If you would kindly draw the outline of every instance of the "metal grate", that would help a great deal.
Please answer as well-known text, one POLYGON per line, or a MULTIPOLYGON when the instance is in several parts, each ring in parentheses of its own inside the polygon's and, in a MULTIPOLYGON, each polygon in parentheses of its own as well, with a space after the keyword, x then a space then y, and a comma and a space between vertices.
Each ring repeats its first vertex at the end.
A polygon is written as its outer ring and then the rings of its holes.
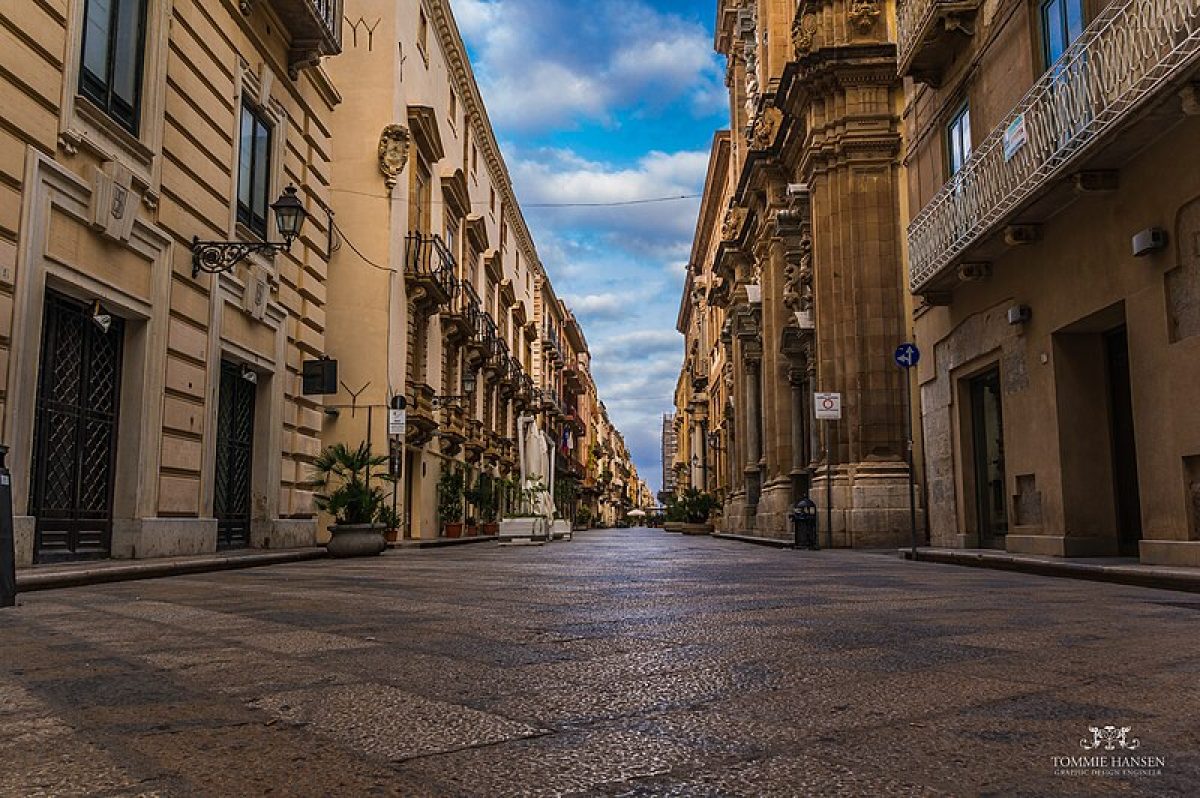
POLYGON ((35 517, 35 541, 38 561, 107 555, 111 545, 114 468, 124 330, 123 320, 114 317, 107 333, 92 323, 87 305, 52 292, 46 294, 35 423, 30 514, 35 517))
POLYGON ((214 500, 214 514, 218 522, 218 549, 248 548, 250 541, 252 464, 256 385, 242 377, 242 368, 224 360, 221 365, 221 377, 218 412, 216 474, 214 500))

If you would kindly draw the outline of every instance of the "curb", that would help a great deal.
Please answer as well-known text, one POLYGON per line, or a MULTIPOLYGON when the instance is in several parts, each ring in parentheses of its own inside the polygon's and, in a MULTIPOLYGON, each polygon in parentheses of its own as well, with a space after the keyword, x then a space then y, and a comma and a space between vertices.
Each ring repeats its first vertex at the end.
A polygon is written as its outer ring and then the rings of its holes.
POLYGON ((729 533, 717 532, 712 532, 711 537, 720 539, 766 546, 778 548, 785 548, 790 549, 794 546, 792 540, 787 540, 729 533))
POLYGON ((395 550, 438 548, 498 541, 499 537, 495 535, 477 536, 453 538, 439 538, 407 540, 388 543, 388 550, 395 550))
MULTIPOLYGON (((1173 570, 1156 570, 1143 566, 1106 565, 1065 561, 1051 561, 1002 553, 986 554, 975 552, 935 551, 918 549, 915 561, 1025 573, 1043 576, 1112 583, 1135 586, 1185 592, 1200 593, 1200 569, 1195 575, 1173 570)), ((899 553, 902 559, 910 561, 914 559, 910 549, 902 549, 899 553)))
POLYGON ((18 594, 47 590, 202 573, 235 570, 308 561, 325 558, 327 554, 323 547, 278 552, 230 556, 205 556, 183 560, 143 561, 120 565, 106 565, 99 567, 84 567, 74 570, 39 573, 35 570, 18 572, 16 581, 18 594))

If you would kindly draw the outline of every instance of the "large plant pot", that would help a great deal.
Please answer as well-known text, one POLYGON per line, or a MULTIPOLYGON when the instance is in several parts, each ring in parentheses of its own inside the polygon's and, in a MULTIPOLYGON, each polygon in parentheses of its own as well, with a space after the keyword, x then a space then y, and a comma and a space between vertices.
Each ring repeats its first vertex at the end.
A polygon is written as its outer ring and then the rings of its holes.
POLYGON ((387 547, 385 536, 386 529, 385 525, 369 524, 359 525, 338 525, 330 526, 331 540, 325 545, 331 557, 340 558, 375 556, 381 554, 387 547))
POLYGON ((482 525, 482 534, 485 536, 494 536, 498 535, 499 529, 499 522, 489 522, 482 525))
POLYGON ((463 530, 463 523, 446 523, 444 526, 444 535, 448 538, 458 538, 462 536, 463 530))
POLYGON ((713 525, 705 523, 679 523, 677 531, 685 535, 710 535, 713 531, 713 525))
POLYGON ((470 524, 465 527, 464 532, 464 536, 469 537, 473 537, 478 536, 479 532, 479 526, 476 524, 470 524))

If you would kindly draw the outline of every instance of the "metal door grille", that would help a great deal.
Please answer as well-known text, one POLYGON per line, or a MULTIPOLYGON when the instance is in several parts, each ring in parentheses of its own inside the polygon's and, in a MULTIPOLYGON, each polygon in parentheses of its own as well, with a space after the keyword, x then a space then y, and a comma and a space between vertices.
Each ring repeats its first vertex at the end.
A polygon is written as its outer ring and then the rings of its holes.
POLYGON ((111 547, 112 504, 124 328, 122 320, 114 317, 107 333, 93 323, 87 305, 52 292, 46 295, 35 422, 30 513, 35 519, 35 542, 37 561, 106 557, 111 547))
POLYGON ((252 448, 255 408, 255 385, 242 377, 242 370, 236 365, 223 360, 221 368, 217 434, 216 479, 214 502, 214 513, 218 521, 218 549, 248 548, 250 541, 252 465, 252 448))

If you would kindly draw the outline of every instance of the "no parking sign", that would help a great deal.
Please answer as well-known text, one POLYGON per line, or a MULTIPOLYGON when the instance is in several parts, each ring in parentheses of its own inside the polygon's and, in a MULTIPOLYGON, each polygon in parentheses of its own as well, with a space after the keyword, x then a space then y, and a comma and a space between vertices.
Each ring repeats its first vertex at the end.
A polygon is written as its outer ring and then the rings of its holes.
POLYGON ((815 418, 818 420, 840 420, 842 417, 842 395, 839 393, 814 393, 814 404, 815 418))

